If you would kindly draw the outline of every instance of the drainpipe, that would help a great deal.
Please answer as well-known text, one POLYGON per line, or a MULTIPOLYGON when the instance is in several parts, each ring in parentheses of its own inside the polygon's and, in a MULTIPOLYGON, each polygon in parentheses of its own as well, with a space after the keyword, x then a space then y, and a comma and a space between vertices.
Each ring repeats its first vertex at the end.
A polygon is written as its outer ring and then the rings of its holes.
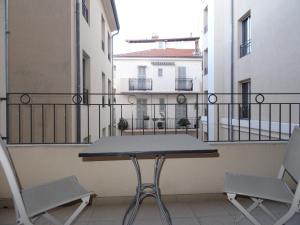
MULTIPOLYGON (((113 58, 114 54, 114 37, 119 34, 119 30, 116 31, 118 32, 113 33, 111 37, 112 43, 111 54, 112 70, 112 91, 111 89, 112 94, 111 103, 114 103, 115 93, 113 92, 114 88, 114 56, 113 58)), ((111 111, 111 115, 110 115, 112 119, 111 120, 110 119, 111 123, 113 123, 115 118, 113 118, 113 111, 115 110, 112 110, 111 111)), ((111 136, 113 134, 112 132, 113 128, 113 124, 110 124, 110 132, 111 136)), ((114 106, 110 106, 112 107, 114 108, 114 106)))
POLYGON ((4 52, 3 50, 4 58, 4 80, 5 78, 4 90, 5 96, 0 96, 0 104, 2 100, 6 101, 6 103, 4 117, 3 119, 5 119, 6 123, 4 130, 2 135, 6 137, 8 143, 9 130, 8 129, 9 122, 8 124, 8 37, 9 33, 8 26, 8 0, 5 0, 4 3, 4 46, 4 52))
MULTIPOLYGON (((80 59, 80 0, 76 0, 76 92, 77 96, 81 96, 81 82, 80 59)), ((76 107, 76 125, 77 129, 76 136, 77 143, 80 143, 81 141, 81 115, 80 102, 76 107)))
POLYGON ((8 0, 5 0, 5 69, 4 67, 5 72, 6 84, 5 83, 6 87, 6 92, 8 92, 8 37, 9 33, 8 26, 8 0))
POLYGON ((230 136, 231 142, 233 139, 233 129, 232 122, 234 118, 234 93, 233 95, 234 91, 234 0, 231 0, 231 109, 230 126, 230 130, 231 134, 230 136))

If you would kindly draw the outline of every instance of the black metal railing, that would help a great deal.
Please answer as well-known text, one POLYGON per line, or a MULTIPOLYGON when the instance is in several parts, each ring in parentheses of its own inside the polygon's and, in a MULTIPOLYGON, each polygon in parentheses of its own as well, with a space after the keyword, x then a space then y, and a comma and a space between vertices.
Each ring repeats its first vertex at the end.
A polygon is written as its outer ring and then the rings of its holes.
POLYGON ((84 97, 87 93, 76 94, 54 93, 9 93, 6 98, 7 106, 7 141, 11 144, 55 144, 90 143, 106 135, 133 135, 156 134, 175 134, 186 133, 194 136, 204 141, 214 142, 261 141, 284 141, 288 140, 295 126, 300 126, 300 93, 250 93, 247 103, 243 102, 242 93, 211 93, 199 94, 185 93, 186 101, 182 104, 177 103, 177 94, 161 95, 149 94, 145 95, 133 94, 124 95, 120 94, 102 94, 88 93, 88 104, 84 103, 84 97), (160 104, 161 97, 168 99, 167 104, 160 104), (248 109, 243 115, 243 107, 248 109), (145 104, 137 104, 142 102, 145 104))
POLYGON ((182 78, 184 79, 180 78, 182 79, 176 79, 175 82, 175 90, 180 91, 192 91, 193 89, 193 79, 191 78, 182 78))
POLYGON ((89 22, 89 9, 88 8, 85 0, 82 0, 82 14, 86 21, 89 22))
POLYGON ((252 48, 251 44, 251 40, 250 40, 246 42, 241 44, 240 47, 240 57, 246 56, 247 55, 251 53, 252 48))
POLYGON ((129 83, 129 90, 133 91, 136 90, 144 90, 142 91, 148 90, 152 90, 152 79, 148 78, 130 78, 128 79, 129 83))

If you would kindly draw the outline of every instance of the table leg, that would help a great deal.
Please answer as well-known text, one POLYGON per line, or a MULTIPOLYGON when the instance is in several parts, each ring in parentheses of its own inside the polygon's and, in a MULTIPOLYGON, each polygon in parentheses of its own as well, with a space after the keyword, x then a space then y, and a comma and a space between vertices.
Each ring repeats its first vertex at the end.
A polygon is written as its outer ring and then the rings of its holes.
POLYGON ((138 161, 136 157, 131 157, 137 176, 137 184, 136 193, 134 198, 132 202, 129 206, 124 216, 122 224, 125 225, 128 217, 127 225, 131 225, 133 224, 141 204, 143 200, 147 197, 154 197, 158 205, 162 219, 165 219, 168 225, 172 225, 172 221, 169 212, 164 204, 161 199, 161 195, 159 185, 159 180, 161 172, 165 159, 164 155, 160 155, 155 158, 154 173, 154 183, 142 183, 141 173, 140 168, 138 161))

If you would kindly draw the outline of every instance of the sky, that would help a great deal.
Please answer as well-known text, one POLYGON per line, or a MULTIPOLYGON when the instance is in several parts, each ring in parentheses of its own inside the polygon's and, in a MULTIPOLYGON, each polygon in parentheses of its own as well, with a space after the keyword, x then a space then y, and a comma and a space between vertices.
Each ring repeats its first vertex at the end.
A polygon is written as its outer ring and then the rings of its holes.
MULTIPOLYGON (((152 45, 154 44, 129 44, 124 40, 133 39, 151 39, 152 35, 155 34, 162 38, 168 38, 187 37, 200 35, 201 28, 200 23, 200 12, 201 0, 115 0, 120 24, 120 31, 118 35, 114 37, 114 54, 130 52, 146 49, 150 49, 158 46, 158 44, 152 45)), ((168 47, 175 47, 182 48, 187 47, 194 48, 194 43, 190 42, 188 43, 178 43, 175 45, 168 45, 168 47)))

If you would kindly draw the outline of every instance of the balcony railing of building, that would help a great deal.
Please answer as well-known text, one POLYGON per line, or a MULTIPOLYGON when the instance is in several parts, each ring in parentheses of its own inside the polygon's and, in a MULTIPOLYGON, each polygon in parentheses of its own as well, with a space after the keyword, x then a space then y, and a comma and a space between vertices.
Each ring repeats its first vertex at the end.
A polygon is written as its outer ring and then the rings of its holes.
POLYGON ((132 91, 140 90, 144 91, 148 90, 152 90, 152 79, 148 78, 130 78, 128 79, 129 85, 129 90, 132 91))
POLYGON ((177 94, 170 94, 166 95, 158 94, 147 95, 133 94, 124 95, 120 94, 102 94, 88 93, 88 104, 84 104, 83 99, 86 94, 42 93, 9 93, 6 98, 7 106, 7 141, 11 144, 73 144, 90 143, 106 135, 180 134, 187 133, 205 141, 214 142, 283 141, 288 140, 295 126, 300 126, 300 93, 251 93, 247 103, 243 102, 241 93, 213 93, 199 94, 185 93, 185 101, 178 103, 177 94), (166 104, 160 104, 159 98, 166 98, 166 104), (234 102, 230 102, 233 95, 234 102))
POLYGON ((182 79, 176 79, 175 82, 175 90, 178 91, 193 91, 193 79, 191 78, 186 78, 182 79))
POLYGON ((86 21, 89 22, 89 11, 85 0, 82 0, 82 14, 86 21))
POLYGON ((251 40, 250 40, 246 42, 241 44, 240 47, 240 57, 246 56, 247 55, 251 53, 252 48, 251 44, 251 40))

